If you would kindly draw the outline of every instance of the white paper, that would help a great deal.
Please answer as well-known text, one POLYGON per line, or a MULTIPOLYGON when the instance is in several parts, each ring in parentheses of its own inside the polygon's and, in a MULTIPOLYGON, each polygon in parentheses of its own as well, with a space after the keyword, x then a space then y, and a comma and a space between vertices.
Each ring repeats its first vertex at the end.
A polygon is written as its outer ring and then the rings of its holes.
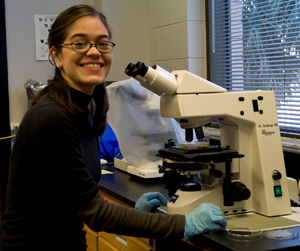
POLYGON ((49 32, 55 19, 58 15, 34 15, 35 25, 35 38, 36 56, 36 60, 48 60, 48 56, 49 52, 48 43, 47 41, 49 32))

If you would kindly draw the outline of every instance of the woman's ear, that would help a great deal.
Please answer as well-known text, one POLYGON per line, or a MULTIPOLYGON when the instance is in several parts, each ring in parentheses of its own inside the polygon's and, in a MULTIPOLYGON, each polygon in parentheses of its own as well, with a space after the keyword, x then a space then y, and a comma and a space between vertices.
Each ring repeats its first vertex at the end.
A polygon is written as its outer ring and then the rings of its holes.
POLYGON ((60 54, 59 54, 54 46, 53 45, 50 49, 50 55, 54 62, 57 68, 61 69, 62 68, 62 64, 60 58, 60 54))

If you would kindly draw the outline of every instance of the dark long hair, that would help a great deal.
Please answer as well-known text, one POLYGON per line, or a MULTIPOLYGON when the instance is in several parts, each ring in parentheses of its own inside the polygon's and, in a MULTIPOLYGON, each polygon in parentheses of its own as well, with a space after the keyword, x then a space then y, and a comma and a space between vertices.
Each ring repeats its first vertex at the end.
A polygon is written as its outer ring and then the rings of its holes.
MULTIPOLYGON (((67 36, 68 28, 78 19, 86 16, 99 17, 100 19, 107 28, 110 39, 112 34, 105 16, 101 13, 97 11, 92 7, 88 5, 76 5, 67 9, 58 15, 53 24, 49 33, 48 40, 49 48, 54 47, 57 52, 61 52, 61 47, 57 47, 55 46, 64 42, 67 36)), ((63 109, 72 114, 78 114, 84 112, 77 104, 72 101, 69 87, 61 75, 60 69, 56 67, 54 77, 45 88, 40 91, 33 97, 32 104, 33 105, 38 102, 41 98, 47 94, 54 98, 63 109)), ((109 107, 105 83, 100 83, 94 90, 93 96, 94 110, 94 131, 96 135, 101 135, 105 131, 106 125, 106 115, 109 107)))

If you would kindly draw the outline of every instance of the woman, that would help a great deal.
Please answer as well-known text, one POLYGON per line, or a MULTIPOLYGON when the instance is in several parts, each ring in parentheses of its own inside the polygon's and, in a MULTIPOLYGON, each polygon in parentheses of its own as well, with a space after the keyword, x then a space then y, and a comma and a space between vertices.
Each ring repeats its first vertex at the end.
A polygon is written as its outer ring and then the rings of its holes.
POLYGON ((54 79, 34 97, 32 106, 22 119, 11 156, 7 194, 6 210, 3 216, 3 232, 2 249, 8 250, 86 250, 85 233, 82 229, 84 221, 92 230, 136 236, 163 238, 171 236, 188 239, 194 235, 209 231, 222 229, 226 225, 226 221, 220 209, 211 204, 203 204, 188 216, 152 214, 141 210, 150 211, 156 204, 166 204, 166 200, 161 194, 151 193, 143 195, 138 201, 134 210, 105 201, 100 193, 98 183, 101 173, 98 137, 105 129, 108 106, 106 91, 103 82, 109 72, 112 60, 112 50, 115 44, 111 42, 111 32, 104 16, 86 4, 71 7, 60 14, 56 19, 51 29, 48 40, 51 56, 56 66, 54 79))

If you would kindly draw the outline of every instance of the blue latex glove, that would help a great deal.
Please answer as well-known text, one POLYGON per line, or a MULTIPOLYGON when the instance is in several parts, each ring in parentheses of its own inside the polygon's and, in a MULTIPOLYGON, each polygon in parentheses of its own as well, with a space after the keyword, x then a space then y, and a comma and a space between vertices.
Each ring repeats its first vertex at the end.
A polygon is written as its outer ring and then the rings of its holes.
POLYGON ((219 207, 214 205, 210 203, 203 203, 189 214, 185 215, 186 220, 184 233, 184 237, 185 241, 187 241, 193 236, 208 232, 215 230, 222 230, 227 224, 227 222, 225 218, 223 213, 219 207))
POLYGON ((135 205, 135 209, 139 210, 144 211, 150 212, 154 207, 163 205, 166 206, 168 201, 167 200, 161 193, 157 192, 150 192, 142 195, 137 201, 135 205))

